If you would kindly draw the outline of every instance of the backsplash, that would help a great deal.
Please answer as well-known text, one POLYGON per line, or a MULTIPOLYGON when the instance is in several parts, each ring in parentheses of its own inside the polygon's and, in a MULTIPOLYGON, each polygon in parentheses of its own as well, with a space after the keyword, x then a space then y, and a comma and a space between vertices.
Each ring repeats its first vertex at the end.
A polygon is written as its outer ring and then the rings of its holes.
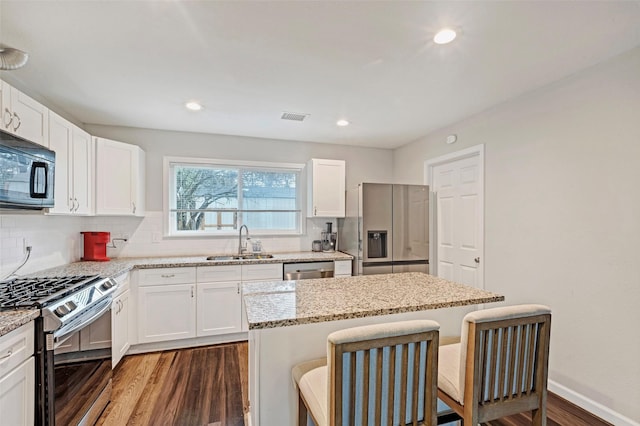
MULTIPOLYGON (((115 241, 116 248, 108 248, 107 255, 111 257, 186 256, 233 252, 238 250, 238 236, 227 238, 162 238, 162 211, 147 211, 145 218, 131 217, 89 217, 51 216, 40 213, 0 214, 0 279, 14 270, 24 260, 26 244, 32 246, 31 256, 26 265, 19 270, 20 275, 81 260, 82 251, 81 231, 106 231, 111 233, 111 239, 126 238, 128 241, 115 241)), ((313 240, 318 239, 327 221, 332 221, 335 230, 337 221, 324 218, 306 219, 306 234, 293 236, 254 236, 262 241, 263 250, 267 252, 310 251, 313 240)))
POLYGON ((20 270, 18 274, 24 274, 78 260, 80 255, 80 234, 83 224, 83 218, 63 216, 47 216, 40 213, 25 212, 18 214, 8 214, 4 210, 0 215, 0 279, 14 270, 25 258, 25 246, 30 245, 32 249, 29 261, 20 270))

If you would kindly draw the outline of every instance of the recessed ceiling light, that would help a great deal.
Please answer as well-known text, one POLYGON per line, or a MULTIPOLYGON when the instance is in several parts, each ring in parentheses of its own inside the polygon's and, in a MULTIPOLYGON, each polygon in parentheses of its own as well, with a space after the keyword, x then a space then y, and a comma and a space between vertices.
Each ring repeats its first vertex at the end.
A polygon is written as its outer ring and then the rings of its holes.
POLYGON ((336 124, 337 126, 344 127, 349 125, 350 123, 349 121, 344 119, 341 119, 336 122, 336 124))
POLYGON ((197 102, 191 101, 192 102, 187 102, 185 105, 186 108, 193 111, 199 111, 203 109, 203 106, 197 102))
POLYGON ((455 39, 457 35, 455 31, 451 29, 445 28, 436 33, 433 40, 437 44, 445 44, 449 43, 455 39))

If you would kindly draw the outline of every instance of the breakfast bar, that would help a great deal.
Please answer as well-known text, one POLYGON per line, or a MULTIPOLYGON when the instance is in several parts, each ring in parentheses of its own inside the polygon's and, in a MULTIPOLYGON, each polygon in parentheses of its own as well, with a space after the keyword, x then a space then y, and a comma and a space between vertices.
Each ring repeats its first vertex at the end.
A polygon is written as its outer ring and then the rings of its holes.
POLYGON ((440 322, 440 335, 458 335, 462 318, 471 305, 504 301, 504 296, 453 282, 423 273, 401 273, 306 280, 247 283, 242 286, 249 328, 249 407, 252 426, 295 425, 297 401, 296 392, 291 379, 291 368, 298 363, 326 356, 326 338, 329 333, 340 329, 369 324, 417 319, 432 319, 440 322))

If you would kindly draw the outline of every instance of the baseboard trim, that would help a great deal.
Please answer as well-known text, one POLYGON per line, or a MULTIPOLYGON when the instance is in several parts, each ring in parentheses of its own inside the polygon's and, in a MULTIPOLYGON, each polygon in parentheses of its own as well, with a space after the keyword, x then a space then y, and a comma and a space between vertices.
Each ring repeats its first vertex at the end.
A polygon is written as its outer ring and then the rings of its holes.
POLYGON ((548 390, 582 408, 599 417, 604 420, 617 426, 640 426, 640 423, 637 422, 601 404, 558 383, 548 379, 548 390))

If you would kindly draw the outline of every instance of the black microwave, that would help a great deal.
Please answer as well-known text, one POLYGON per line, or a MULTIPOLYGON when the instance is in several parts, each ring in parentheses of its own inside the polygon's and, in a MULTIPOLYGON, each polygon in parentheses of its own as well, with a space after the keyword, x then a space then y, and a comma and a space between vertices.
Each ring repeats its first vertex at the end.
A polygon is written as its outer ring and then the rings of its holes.
POLYGON ((0 130, 0 208, 41 209, 54 206, 54 182, 55 152, 35 143, 28 141, 0 130))

